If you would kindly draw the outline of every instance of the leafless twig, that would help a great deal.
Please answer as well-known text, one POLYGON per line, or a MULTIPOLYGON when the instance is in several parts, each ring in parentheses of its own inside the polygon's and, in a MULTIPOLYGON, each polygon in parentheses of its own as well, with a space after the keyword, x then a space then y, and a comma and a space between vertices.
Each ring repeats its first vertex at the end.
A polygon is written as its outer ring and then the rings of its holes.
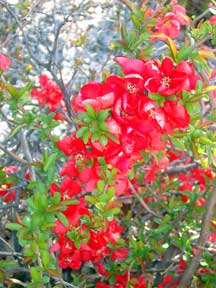
POLYGON ((211 223, 216 203, 216 183, 207 201, 206 202, 206 211, 203 217, 201 230, 200 233, 197 246, 198 248, 196 254, 192 260, 188 267, 185 271, 182 277, 179 285, 178 288, 181 288, 190 287, 190 285, 192 278, 200 263, 200 259, 201 259, 203 253, 203 249, 199 248, 205 246, 205 243, 207 238, 211 223))
POLYGON ((160 218, 162 218, 162 216, 155 212, 150 208, 149 207, 140 196, 137 192, 132 183, 129 180, 129 186, 131 189, 133 193, 139 201, 141 205, 142 205, 145 210, 154 216, 160 218))

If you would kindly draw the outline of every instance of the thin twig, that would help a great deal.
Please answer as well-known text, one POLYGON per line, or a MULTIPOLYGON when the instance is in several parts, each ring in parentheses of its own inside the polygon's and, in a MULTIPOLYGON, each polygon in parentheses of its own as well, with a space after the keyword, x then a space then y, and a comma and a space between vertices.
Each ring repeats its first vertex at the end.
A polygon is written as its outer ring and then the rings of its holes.
POLYGON ((163 172, 163 174, 169 174, 167 175, 172 174, 186 172, 187 172, 187 171, 199 166, 199 163, 192 163, 187 165, 180 167, 182 166, 178 167, 171 167, 163 172))
POLYGON ((199 248, 204 246, 206 246, 205 245, 213 216, 214 210, 216 203, 216 183, 207 201, 206 202, 206 212, 203 217, 201 230, 200 233, 197 246, 198 248, 196 254, 192 260, 188 267, 185 271, 182 277, 179 285, 178 288, 182 288, 189 287, 192 280, 192 278, 200 263, 201 258, 203 253, 203 249, 199 248))
POLYGON ((58 282, 68 287, 77 288, 79 288, 79 286, 76 286, 67 282, 62 279, 58 277, 56 277, 52 275, 48 274, 50 277, 54 279, 58 282))
POLYGON ((134 3, 129 0, 119 0, 122 4, 126 5, 131 11, 133 11, 135 7, 136 7, 134 3))
MULTIPOLYGON (((30 151, 29 147, 25 134, 23 130, 22 129, 20 133, 21 139, 20 137, 21 141, 21 145, 23 149, 23 151, 27 159, 31 164, 33 161, 30 151)), ((32 181, 36 181, 36 175, 35 170, 33 166, 31 166, 30 169, 30 176, 32 181)))
POLYGON ((9 155, 14 159, 19 162, 26 165, 29 165, 32 164, 27 161, 21 158, 13 152, 4 147, 0 142, 0 149, 4 152, 9 155))
POLYGON ((155 212, 150 208, 149 207, 140 196, 137 192, 133 185, 129 180, 128 183, 129 181, 129 186, 131 189, 133 193, 139 201, 141 205, 142 205, 144 209, 154 216, 159 218, 163 218, 163 217, 155 212))
POLYGON ((22 256, 22 253, 16 252, 10 252, 0 251, 0 255, 3 256, 22 256))

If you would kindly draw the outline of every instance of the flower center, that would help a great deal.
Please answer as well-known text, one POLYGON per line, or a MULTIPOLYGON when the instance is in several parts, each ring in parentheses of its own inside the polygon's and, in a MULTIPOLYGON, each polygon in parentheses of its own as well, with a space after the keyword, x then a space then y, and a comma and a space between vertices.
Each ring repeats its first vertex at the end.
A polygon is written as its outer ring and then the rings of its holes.
POLYGON ((81 153, 77 153, 75 156, 75 160, 78 161, 82 161, 84 158, 82 154, 81 153))
POLYGON ((149 117, 153 119, 156 119, 156 114, 154 110, 150 109, 149 112, 149 117))
POLYGON ((163 86, 170 87, 171 78, 169 77, 163 76, 165 77, 162 77, 161 83, 163 86))
POLYGON ((128 115, 125 111, 121 109, 120 114, 121 117, 124 118, 128 117, 128 115))
POLYGON ((135 84, 129 82, 128 84, 127 82, 127 89, 130 94, 135 93, 137 90, 137 88, 135 84))

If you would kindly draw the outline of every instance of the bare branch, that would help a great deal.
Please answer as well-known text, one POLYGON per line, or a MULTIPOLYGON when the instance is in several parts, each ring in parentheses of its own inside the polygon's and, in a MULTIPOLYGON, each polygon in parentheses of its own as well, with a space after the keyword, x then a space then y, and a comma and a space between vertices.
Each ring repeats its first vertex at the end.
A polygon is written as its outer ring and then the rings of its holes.
POLYGON ((145 210, 154 216, 160 218, 162 218, 162 216, 153 211, 144 201, 137 192, 132 183, 129 180, 129 186, 131 189, 133 193, 139 201, 141 205, 142 205, 145 210))
MULTIPOLYGON (((27 159, 31 164, 33 161, 30 151, 28 143, 25 135, 23 130, 22 129, 20 134, 21 136, 21 145, 23 149, 23 151, 27 159)), ((36 175, 35 170, 33 166, 31 166, 30 169, 30 176, 32 181, 36 181, 36 175)))
POLYGON ((21 158, 13 152, 4 147, 0 142, 0 148, 3 152, 7 154, 17 161, 21 163, 27 165, 29 165, 32 164, 27 161, 21 158))
POLYGON ((179 285, 178 288, 182 288, 189 287, 192 280, 193 275, 196 271, 200 263, 201 258, 203 253, 203 249, 199 248, 205 246, 205 242, 206 242, 211 223, 213 216, 214 210, 216 203, 216 183, 206 203, 206 212, 203 217, 201 230, 200 233, 197 246, 198 248, 196 254, 192 260, 188 267, 185 271, 182 277, 179 285))

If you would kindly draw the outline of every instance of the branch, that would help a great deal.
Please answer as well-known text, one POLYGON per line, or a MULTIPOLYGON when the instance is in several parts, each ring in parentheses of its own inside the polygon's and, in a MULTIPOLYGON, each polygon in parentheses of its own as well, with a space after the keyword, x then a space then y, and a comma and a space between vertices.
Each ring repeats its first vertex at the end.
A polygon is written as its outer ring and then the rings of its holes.
POLYGON ((133 3, 129 0, 119 0, 120 2, 127 6, 127 8, 128 8, 132 11, 133 11, 135 7, 136 7, 134 3, 133 3))
MULTIPOLYGON (((21 145, 23 149, 23 151, 27 159, 31 164, 33 161, 30 151, 28 143, 26 139, 26 137, 23 130, 21 130, 21 145)), ((32 181, 36 181, 36 175, 35 170, 33 166, 31 166, 30 169, 30 176, 32 181)))
POLYGON ((141 205, 142 205, 145 210, 146 210, 151 214, 156 217, 161 218, 162 218, 162 216, 153 211, 144 201, 137 192, 133 185, 129 180, 128 183, 129 181, 129 186, 131 189, 133 193, 139 201, 141 205))
POLYGON ((162 173, 165 174, 173 174, 178 173, 187 172, 187 171, 199 166, 199 163, 192 163, 187 165, 180 167, 182 166, 178 167, 171 167, 162 173))
POLYGON ((205 241, 206 243, 208 233, 210 228, 215 206, 216 204, 216 185, 215 183, 213 190, 210 195, 206 203, 206 212, 203 217, 201 230, 197 246, 198 248, 196 254, 188 267, 185 271, 182 277, 179 285, 178 288, 181 288, 190 287, 191 282, 193 275, 197 269, 200 263, 201 258, 203 253, 203 249, 201 247, 205 246, 205 241))
POLYGON ((19 162, 26 165, 29 165, 32 164, 27 161, 23 159, 18 156, 13 152, 4 147, 0 142, 0 149, 5 152, 5 153, 9 155, 14 159, 19 162))

